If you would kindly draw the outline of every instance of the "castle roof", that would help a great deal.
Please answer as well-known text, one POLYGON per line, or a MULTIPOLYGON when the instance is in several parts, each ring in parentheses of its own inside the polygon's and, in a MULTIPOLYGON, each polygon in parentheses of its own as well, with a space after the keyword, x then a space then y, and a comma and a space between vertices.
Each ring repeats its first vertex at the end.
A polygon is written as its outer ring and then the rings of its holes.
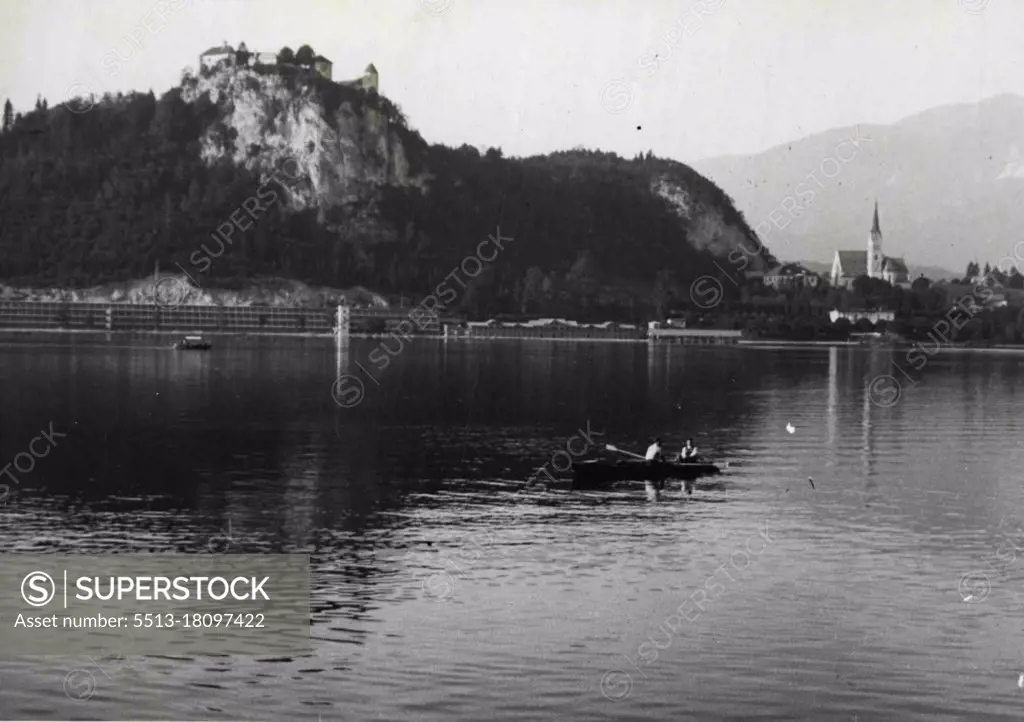
POLYGON ((216 55, 228 54, 234 52, 230 45, 225 44, 218 47, 212 47, 206 51, 202 53, 200 57, 216 55))
POLYGON ((364 72, 370 74, 378 74, 378 72, 374 65, 371 62, 366 68, 364 72))
POLYGON ((867 251, 837 251, 843 275, 854 276, 867 275, 867 251))
POLYGON ((878 212, 878 204, 876 200, 875 204, 874 211, 873 223, 871 233, 881 235, 878 212))

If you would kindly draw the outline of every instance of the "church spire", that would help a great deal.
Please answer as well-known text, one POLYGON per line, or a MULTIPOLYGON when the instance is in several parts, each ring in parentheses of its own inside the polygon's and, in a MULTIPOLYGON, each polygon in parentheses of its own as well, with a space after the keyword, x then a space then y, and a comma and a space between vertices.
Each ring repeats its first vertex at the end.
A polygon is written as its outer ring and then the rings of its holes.
POLYGON ((878 212, 878 204, 876 199, 875 204, 872 228, 868 239, 867 260, 867 275, 871 278, 882 278, 885 264, 885 259, 882 249, 882 236, 880 228, 878 212))

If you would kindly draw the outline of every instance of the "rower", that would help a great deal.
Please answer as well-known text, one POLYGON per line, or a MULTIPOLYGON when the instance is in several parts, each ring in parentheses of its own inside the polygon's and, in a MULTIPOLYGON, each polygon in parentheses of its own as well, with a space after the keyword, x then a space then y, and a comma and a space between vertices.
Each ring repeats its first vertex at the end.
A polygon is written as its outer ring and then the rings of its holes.
POLYGON ((661 461, 662 452, 660 438, 656 438, 652 444, 648 448, 646 452, 645 459, 648 461, 661 461))
POLYGON ((692 439, 688 438, 680 453, 679 457, 680 461, 695 461, 697 457, 697 449, 692 444, 692 439))

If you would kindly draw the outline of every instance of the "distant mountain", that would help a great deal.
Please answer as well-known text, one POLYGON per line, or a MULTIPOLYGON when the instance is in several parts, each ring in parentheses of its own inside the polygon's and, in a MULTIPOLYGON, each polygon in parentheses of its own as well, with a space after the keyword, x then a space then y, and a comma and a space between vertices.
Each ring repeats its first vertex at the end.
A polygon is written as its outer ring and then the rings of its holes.
POLYGON ((750 157, 718 157, 694 163, 693 167, 725 190, 775 255, 785 259, 831 260, 835 249, 866 249, 874 203, 878 199, 885 254, 904 257, 913 272, 924 270, 923 262, 963 272, 969 259, 995 264, 1005 257, 1013 258, 1024 216, 1024 97, 1003 95, 977 103, 938 107, 889 125, 865 125, 836 129, 794 141, 750 157))

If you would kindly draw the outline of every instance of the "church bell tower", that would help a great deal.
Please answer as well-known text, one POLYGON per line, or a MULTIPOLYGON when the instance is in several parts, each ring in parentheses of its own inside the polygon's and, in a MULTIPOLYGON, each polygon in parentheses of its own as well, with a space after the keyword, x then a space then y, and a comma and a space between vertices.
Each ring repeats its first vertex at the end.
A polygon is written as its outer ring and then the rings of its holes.
POLYGON ((871 278, 881 278, 882 274, 882 268, 884 256, 882 250, 882 234, 880 229, 877 199, 875 203, 873 222, 868 243, 867 256, 867 275, 871 278))

